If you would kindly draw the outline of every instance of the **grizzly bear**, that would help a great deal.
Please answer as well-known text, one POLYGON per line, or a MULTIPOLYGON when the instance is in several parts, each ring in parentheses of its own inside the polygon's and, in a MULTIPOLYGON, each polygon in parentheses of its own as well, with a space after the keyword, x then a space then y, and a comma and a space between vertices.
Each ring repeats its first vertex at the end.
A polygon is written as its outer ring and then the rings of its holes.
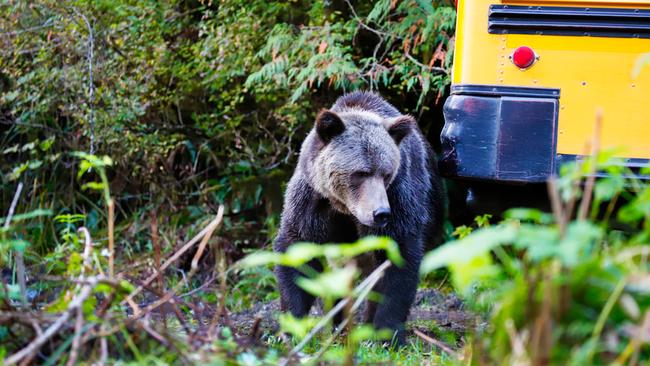
MULTIPOLYGON (((323 110, 318 115, 314 126, 302 144, 297 167, 287 186, 280 228, 274 244, 274 251, 283 252, 294 242, 337 243, 349 243, 367 235, 387 236, 395 240, 405 263, 400 267, 391 265, 373 290, 381 295, 378 303, 367 303, 365 319, 378 329, 387 328, 394 331, 394 342, 404 344, 404 324, 415 297, 419 278, 419 269, 425 246, 434 242, 441 231, 442 217, 442 191, 434 154, 412 116, 402 114, 379 95, 368 92, 354 92, 340 97, 330 110, 323 110)), ((290 267, 277 266, 275 270, 281 296, 281 309, 299 317, 307 315, 315 299, 296 284, 296 279, 302 272, 290 267)), ((375 266, 386 260, 383 252, 373 253, 375 266)), ((313 261, 310 265, 320 272, 319 262, 313 261)))

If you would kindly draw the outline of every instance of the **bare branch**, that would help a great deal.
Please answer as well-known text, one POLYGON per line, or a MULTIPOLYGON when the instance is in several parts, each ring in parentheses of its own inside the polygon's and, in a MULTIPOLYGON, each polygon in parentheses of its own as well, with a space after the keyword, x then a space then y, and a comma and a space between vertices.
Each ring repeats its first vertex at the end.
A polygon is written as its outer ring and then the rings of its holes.
POLYGON ((159 272, 162 272, 172 264, 200 240, 209 232, 214 231, 221 222, 219 215, 211 222, 199 233, 179 249, 161 265, 160 269, 156 270, 135 289, 124 301, 125 302, 131 300, 144 289, 144 286, 150 285, 157 277, 159 272))
POLYGON ((404 52, 405 57, 415 64, 425 69, 438 72, 441 73, 448 74, 448 71, 443 68, 439 67, 426 65, 420 62, 407 52, 404 52))
POLYGON ((93 285, 89 284, 82 287, 77 296, 76 296, 70 301, 66 310, 48 329, 22 349, 5 359, 5 365, 12 365, 17 363, 26 357, 31 355, 36 352, 52 337, 57 334, 61 327, 67 323, 73 313, 79 309, 85 300, 91 295, 93 286, 97 281, 92 281, 93 285))
MULTIPOLYGON (((27 308, 26 281, 26 272, 24 259, 22 251, 15 251, 15 256, 17 276, 18 281, 20 290, 21 302, 23 308, 27 308)), ((7 218, 4 223, 5 232, 9 227, 12 219, 14 215, 17 204, 23 188, 23 183, 19 182, 8 212, 7 218)))
POLYGON ((603 114, 602 109, 598 109, 596 113, 596 118, 594 128, 594 134, 592 138, 591 165, 589 175, 586 180, 584 192, 578 214, 578 220, 582 221, 586 220, 591 202, 596 176, 597 164, 597 160, 600 149, 600 144, 603 114))
MULTIPOLYGON (((218 227, 223 219, 224 207, 222 204, 219 208, 216 218, 207 226, 210 230, 205 233, 195 255, 191 263, 191 268, 186 281, 192 278, 194 274, 198 271, 198 261, 202 255, 213 233, 218 227)), ((131 318, 137 319, 150 312, 165 303, 171 300, 175 296, 179 289, 183 286, 183 282, 181 281, 158 300, 148 306, 142 311, 134 314, 131 318)))
POLYGON ((414 333, 419 337, 425 341, 436 346, 442 350, 455 358, 460 358, 459 355, 448 346, 442 342, 435 339, 420 331, 416 329, 414 329, 414 333))

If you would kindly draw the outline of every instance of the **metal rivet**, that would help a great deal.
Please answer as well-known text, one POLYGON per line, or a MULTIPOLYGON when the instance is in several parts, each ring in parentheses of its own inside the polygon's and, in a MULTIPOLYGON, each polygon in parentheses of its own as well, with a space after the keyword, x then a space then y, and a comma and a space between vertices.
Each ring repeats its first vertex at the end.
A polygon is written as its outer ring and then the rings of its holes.
POLYGON ((587 82, 586 81, 582 81, 581 85, 582 84, 584 86, 588 85, 587 84, 587 82))

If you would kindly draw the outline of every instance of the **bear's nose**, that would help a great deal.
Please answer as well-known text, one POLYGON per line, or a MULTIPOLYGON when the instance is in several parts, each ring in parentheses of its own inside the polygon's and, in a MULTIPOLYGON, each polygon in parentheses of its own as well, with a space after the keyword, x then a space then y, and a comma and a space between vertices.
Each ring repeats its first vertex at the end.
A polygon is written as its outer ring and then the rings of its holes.
POLYGON ((390 213, 390 208, 384 207, 378 209, 373 212, 373 217, 375 225, 382 227, 386 226, 390 217, 391 211, 390 213))

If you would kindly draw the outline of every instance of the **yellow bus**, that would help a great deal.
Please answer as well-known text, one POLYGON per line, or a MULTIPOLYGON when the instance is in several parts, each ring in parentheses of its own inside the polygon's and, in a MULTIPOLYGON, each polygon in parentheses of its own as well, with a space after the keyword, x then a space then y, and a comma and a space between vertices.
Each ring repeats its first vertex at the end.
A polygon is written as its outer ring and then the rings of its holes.
POLYGON ((615 149, 626 165, 633 168, 647 165, 650 160, 650 24, 650 1, 614 0, 530 0, 526 1, 498 0, 458 0, 457 27, 451 94, 444 106, 445 125, 441 134, 442 152, 440 167, 443 175, 474 180, 516 182, 542 182, 557 172, 562 163, 578 159, 591 151, 586 146, 593 136, 596 110, 601 108, 603 116, 600 143, 602 149, 615 149))

